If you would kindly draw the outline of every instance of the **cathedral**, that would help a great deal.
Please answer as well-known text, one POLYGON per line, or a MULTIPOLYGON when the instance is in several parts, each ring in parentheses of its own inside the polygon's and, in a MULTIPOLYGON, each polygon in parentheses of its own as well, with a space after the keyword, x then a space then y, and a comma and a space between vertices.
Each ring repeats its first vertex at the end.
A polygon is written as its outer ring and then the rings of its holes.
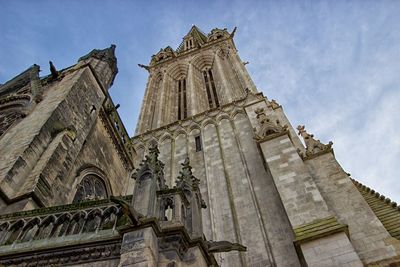
POLYGON ((258 91, 238 54, 234 41, 236 28, 231 31, 215 28, 207 35, 194 25, 176 50, 168 46, 152 56, 148 65, 139 64, 148 74, 148 80, 134 137, 128 135, 109 92, 118 71, 114 45, 105 49, 95 49, 78 59, 75 65, 59 70, 50 62, 51 75, 40 77, 40 66, 35 64, 0 86, 0 266, 119 266, 201 267, 206 266, 242 267, 261 266, 382 266, 393 267, 400 266, 400 206, 349 176, 335 159, 333 142, 322 143, 302 125, 293 127, 280 104, 258 91))

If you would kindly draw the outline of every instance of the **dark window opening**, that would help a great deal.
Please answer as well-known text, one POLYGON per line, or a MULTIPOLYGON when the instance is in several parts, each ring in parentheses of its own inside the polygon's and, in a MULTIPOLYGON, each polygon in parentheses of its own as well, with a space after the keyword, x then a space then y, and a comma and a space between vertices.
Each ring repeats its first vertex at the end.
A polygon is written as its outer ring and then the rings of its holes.
POLYGON ((200 136, 196 136, 195 139, 196 152, 199 151, 203 150, 202 149, 201 141, 200 136))
POLYGON ((187 79, 183 78, 177 81, 178 93, 178 120, 184 119, 186 118, 188 114, 186 88, 186 80, 187 79))
POLYGON ((209 107, 212 108, 218 107, 220 106, 219 102, 215 85, 213 75, 211 69, 209 69, 204 71, 203 70, 203 75, 205 84, 208 101, 209 107))

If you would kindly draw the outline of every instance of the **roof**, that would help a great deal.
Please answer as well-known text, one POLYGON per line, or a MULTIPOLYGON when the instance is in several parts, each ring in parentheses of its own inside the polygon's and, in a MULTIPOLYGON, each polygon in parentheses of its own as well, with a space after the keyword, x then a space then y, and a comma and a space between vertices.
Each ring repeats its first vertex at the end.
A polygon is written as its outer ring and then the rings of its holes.
POLYGON ((353 179, 352 180, 356 187, 368 204, 372 210, 378 218, 382 223, 391 236, 399 240, 400 240, 400 206, 398 206, 396 202, 394 202, 370 188, 364 185, 353 179))

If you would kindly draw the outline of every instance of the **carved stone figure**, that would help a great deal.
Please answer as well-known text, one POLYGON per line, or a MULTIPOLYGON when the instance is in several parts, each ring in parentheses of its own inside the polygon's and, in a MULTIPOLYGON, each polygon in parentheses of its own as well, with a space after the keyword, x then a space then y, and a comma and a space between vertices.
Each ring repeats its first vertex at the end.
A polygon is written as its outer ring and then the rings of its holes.
POLYGON ((306 147, 306 156, 310 156, 323 151, 327 151, 331 149, 333 142, 330 141, 326 146, 326 144, 322 144, 319 140, 314 139, 314 135, 306 132, 304 124, 303 126, 299 126, 297 128, 299 132, 298 133, 304 140, 306 147))
POLYGON ((269 135, 277 133, 280 133, 287 130, 287 126, 285 124, 283 127, 278 119, 274 119, 272 115, 267 116, 263 108, 259 108, 255 110, 256 116, 259 126, 258 128, 254 128, 255 135, 255 139, 257 140, 261 140, 268 136, 269 135))
POLYGON ((211 240, 206 242, 208 248, 208 252, 211 253, 216 253, 234 251, 232 250, 239 251, 247 251, 247 248, 244 246, 238 243, 232 243, 228 241, 211 241, 211 240))
POLYGON ((133 225, 137 225, 140 224, 140 219, 144 217, 143 215, 135 210, 132 205, 120 198, 117 198, 113 196, 110 196, 110 200, 115 203, 120 205, 122 209, 122 211, 131 221, 133 225))

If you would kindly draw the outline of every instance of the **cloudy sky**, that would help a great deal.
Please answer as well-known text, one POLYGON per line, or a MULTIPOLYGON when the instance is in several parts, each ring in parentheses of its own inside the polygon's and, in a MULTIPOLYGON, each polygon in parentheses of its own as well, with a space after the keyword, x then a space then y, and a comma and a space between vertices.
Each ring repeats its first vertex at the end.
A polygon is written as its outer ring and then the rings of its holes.
POLYGON ((351 1, 157 1, 39 1, 0 1, 0 83, 4 83, 34 63, 41 65, 43 75, 49 74, 48 61, 52 60, 59 69, 74 64, 78 58, 94 48, 106 48, 112 43, 117 45, 119 73, 111 90, 114 102, 122 104, 119 111, 129 133, 133 134, 147 78, 146 71, 137 67, 137 63, 147 64, 151 56, 161 48, 169 45, 176 48, 193 23, 206 33, 215 27, 232 29, 237 25, 236 44, 243 61, 249 61, 248 70, 259 90, 282 105, 293 125, 306 124, 306 129, 324 142, 333 141, 335 154, 344 169, 356 179, 400 203, 399 163, 400 153, 400 16, 400 1, 371 1, 367 0, 351 1))

